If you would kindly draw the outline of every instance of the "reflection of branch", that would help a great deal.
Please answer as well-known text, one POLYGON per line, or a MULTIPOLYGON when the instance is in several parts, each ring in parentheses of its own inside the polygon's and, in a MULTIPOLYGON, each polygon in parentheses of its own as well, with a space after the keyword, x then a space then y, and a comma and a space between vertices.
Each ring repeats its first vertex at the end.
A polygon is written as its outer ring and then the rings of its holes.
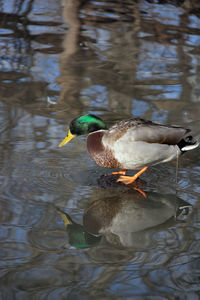
MULTIPOLYGON (((60 69, 61 75, 58 81, 61 86, 61 93, 58 102, 67 101, 72 104, 76 102, 80 93, 80 72, 77 71, 76 65, 74 66, 72 57, 79 49, 79 43, 80 31, 81 23, 79 17, 79 11, 82 1, 80 0, 63 0, 63 18, 69 26, 69 30, 68 28, 67 34, 63 42, 63 52, 60 56, 60 69)), ((79 108, 81 103, 78 103, 79 108)))
POLYGON ((15 9, 14 13, 24 17, 26 16, 27 18, 27 16, 30 12, 31 11, 34 0, 29 0, 27 4, 26 2, 28 1, 23 0, 19 0, 17 1, 16 1, 15 5, 15 9), (25 6, 25 9, 22 8, 25 6), (24 10, 23 11, 23 12, 20 11, 24 10))
POLYGON ((66 36, 63 43, 64 49, 63 53, 62 54, 62 58, 65 59, 69 58, 69 56, 73 54, 78 50, 79 36, 80 30, 79 9, 81 4, 81 0, 63 0, 63 16, 64 20, 69 26, 69 28, 66 36))

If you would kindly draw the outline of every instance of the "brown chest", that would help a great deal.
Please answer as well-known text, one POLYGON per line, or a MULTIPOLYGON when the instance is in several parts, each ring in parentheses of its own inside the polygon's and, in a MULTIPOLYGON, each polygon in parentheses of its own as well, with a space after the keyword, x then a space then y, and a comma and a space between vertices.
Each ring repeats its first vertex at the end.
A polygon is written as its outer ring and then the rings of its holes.
POLYGON ((87 140, 87 149, 90 156, 96 163, 102 167, 111 168, 120 168, 119 162, 115 158, 112 149, 111 150, 108 146, 106 147, 104 146, 102 142, 103 134, 104 136, 105 132, 104 130, 100 130, 100 131, 95 132, 88 135, 87 140))

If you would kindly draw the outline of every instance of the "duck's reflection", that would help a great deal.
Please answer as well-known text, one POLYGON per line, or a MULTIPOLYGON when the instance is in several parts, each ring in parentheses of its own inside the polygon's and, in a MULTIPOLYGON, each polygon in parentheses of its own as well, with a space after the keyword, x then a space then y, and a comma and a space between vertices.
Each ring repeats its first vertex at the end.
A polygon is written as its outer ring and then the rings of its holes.
POLYGON ((69 240, 69 244, 75 247, 76 248, 87 248, 92 247, 96 245, 100 242, 101 238, 101 235, 98 234, 98 236, 91 234, 81 225, 73 221, 71 217, 67 214, 60 211, 59 212, 61 215, 68 234, 69 240))
POLYGON ((188 203, 173 195, 164 195, 156 193, 148 193, 145 197, 137 191, 134 190, 129 193, 117 196, 116 195, 95 201, 84 211, 83 218, 83 225, 77 224, 71 219, 69 215, 61 212, 62 218, 67 229, 70 244, 77 248, 85 248, 95 246, 102 241, 106 241, 113 245, 126 247, 143 248, 147 248, 151 246, 153 242, 152 235, 159 231, 166 230, 177 222, 182 221, 182 216, 188 214, 190 205, 188 203))

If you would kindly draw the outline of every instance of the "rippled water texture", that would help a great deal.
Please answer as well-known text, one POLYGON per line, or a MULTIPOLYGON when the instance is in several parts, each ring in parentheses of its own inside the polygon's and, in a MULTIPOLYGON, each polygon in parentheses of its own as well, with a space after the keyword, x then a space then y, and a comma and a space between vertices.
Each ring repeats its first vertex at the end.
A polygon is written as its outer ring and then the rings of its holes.
POLYGON ((199 299, 200 291, 200 149, 191 151, 180 158, 177 190, 175 176, 176 162, 155 166, 142 175, 135 190, 116 182, 116 176, 110 176, 110 170, 100 168, 88 157, 84 137, 77 138, 61 149, 57 147, 65 135, 70 120, 80 114, 89 112, 100 116, 110 125, 119 120, 134 116, 190 127, 196 136, 200 138, 200 6, 198 0, 176 1, 136 1, 130 0, 120 1, 32 0, 0 0, 0 195, 0 299, 163 299, 199 299), (146 199, 141 192, 141 188, 146 192, 146 199))

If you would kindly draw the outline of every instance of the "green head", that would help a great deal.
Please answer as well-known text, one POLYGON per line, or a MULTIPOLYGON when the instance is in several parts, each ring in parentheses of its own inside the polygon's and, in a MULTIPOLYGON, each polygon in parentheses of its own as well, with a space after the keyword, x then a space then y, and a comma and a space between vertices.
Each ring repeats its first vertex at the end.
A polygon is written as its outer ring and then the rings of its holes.
POLYGON ((105 124, 100 118, 96 116, 91 114, 86 114, 88 115, 81 116, 72 120, 70 124, 70 130, 73 135, 80 135, 87 134, 92 132, 97 131, 101 129, 107 129, 106 125, 105 124))
POLYGON ((90 114, 88 114, 76 118, 71 121, 70 126, 67 137, 59 144, 59 148, 63 146, 70 141, 70 140, 78 135, 80 135, 89 134, 89 133, 103 129, 107 129, 107 127, 103 121, 98 117, 94 115, 90 114))
POLYGON ((64 223, 65 228, 66 227, 69 237, 69 243, 75 247, 78 248, 87 248, 92 247, 96 245, 100 242, 101 238, 101 236, 96 236, 89 233, 85 230, 83 226, 74 222, 69 215, 59 210, 57 211, 60 213, 64 223))

